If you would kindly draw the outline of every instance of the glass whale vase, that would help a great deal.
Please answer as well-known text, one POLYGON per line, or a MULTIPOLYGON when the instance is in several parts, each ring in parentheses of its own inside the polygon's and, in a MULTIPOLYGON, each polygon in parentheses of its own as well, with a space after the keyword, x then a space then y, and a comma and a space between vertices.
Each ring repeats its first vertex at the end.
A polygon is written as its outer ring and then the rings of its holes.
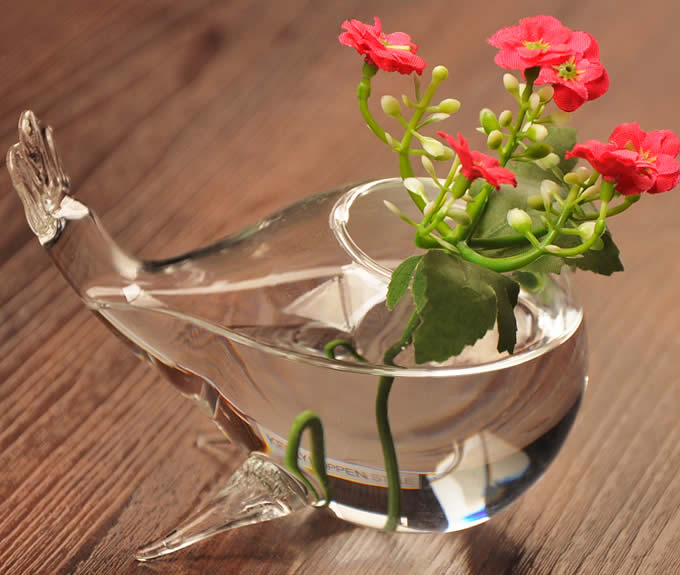
MULTIPOLYGON (((411 348, 403 349, 392 366, 381 362, 386 350, 399 340, 412 309, 407 297, 390 313, 384 303, 392 269, 408 256, 418 253, 411 230, 383 206, 387 199, 407 214, 415 210, 399 179, 386 179, 336 189, 307 198, 209 247, 162 261, 141 261, 123 252, 106 232, 93 211, 73 197, 56 151, 51 129, 42 129, 32 112, 25 112, 19 122, 19 142, 9 150, 7 162, 14 186, 23 201, 28 222, 57 267, 86 304, 141 355, 158 368, 181 394, 195 402, 229 440, 249 456, 215 497, 166 536, 139 549, 137 559, 146 560, 170 553, 224 530, 281 517, 312 505, 322 505, 339 518, 364 526, 381 528, 386 524, 388 479, 374 414, 380 376, 395 377, 389 398, 389 420, 400 471, 401 501, 397 532, 444 532, 460 530, 487 520, 525 492, 555 458, 574 420, 586 384, 586 347, 582 310, 573 293, 568 273, 544 277, 539 288, 521 291, 515 314, 519 331, 514 355, 499 354, 495 329, 447 363, 416 365, 411 348), (322 419, 330 500, 322 501, 283 464, 289 431, 297 415, 311 409, 322 419), (336 339, 348 340, 365 361, 358 362, 346 348, 339 348, 335 361, 325 356, 324 346, 336 339)), ((298 452, 298 463, 311 485, 317 485, 306 437, 298 452)))

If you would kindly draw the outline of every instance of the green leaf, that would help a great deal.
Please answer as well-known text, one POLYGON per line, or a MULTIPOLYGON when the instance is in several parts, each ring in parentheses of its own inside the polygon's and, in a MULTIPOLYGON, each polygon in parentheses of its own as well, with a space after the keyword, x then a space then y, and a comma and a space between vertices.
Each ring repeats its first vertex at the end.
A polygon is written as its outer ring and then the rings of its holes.
MULTIPOLYGON (((573 170, 577 162, 576 157, 569 160, 564 159, 565 152, 572 149, 577 141, 577 131, 571 128, 563 127, 547 126, 548 130, 548 136, 540 143, 549 145, 552 149, 553 153, 557 154, 561 159, 560 163, 558 166, 563 173, 573 170)), ((540 183, 544 179, 552 179, 559 182, 552 172, 541 168, 534 162, 519 162, 513 161, 508 163, 507 167, 519 176, 536 180, 540 183)))
POLYGON ((495 274, 497 277, 489 284, 496 294, 497 321, 499 336, 497 348, 500 354, 504 351, 512 353, 516 344, 517 326, 514 314, 514 308, 517 304, 520 287, 518 283, 500 274, 495 274))
POLYGON ((519 285, 505 276, 466 261, 455 255, 439 250, 431 250, 423 257, 414 282, 414 294, 421 321, 414 333, 414 342, 416 363, 424 363, 432 361, 441 362, 461 353, 466 346, 473 344, 497 323, 499 332, 498 350, 512 353, 516 342, 516 322, 513 311, 519 292, 519 285), (421 294, 416 297, 416 292, 421 290, 421 294), (416 291, 416 279, 419 287, 416 291))
MULTIPOLYGON (((540 183, 547 178, 562 184, 551 171, 542 170, 535 162, 523 162, 511 161, 506 166, 515 173, 517 180, 517 187, 506 185, 502 186, 500 190, 491 192, 485 211, 475 230, 473 238, 490 238, 517 235, 507 222, 507 212, 513 208, 519 208, 527 212, 532 219, 533 227, 538 228, 542 226, 541 212, 529 207, 527 200, 528 196, 540 194, 540 183)), ((550 127, 548 137, 542 142, 551 145, 554 151, 563 159, 565 151, 570 149, 576 144, 576 133, 574 129, 550 127)), ((559 167, 565 172, 571 171, 575 164, 575 159, 566 161, 562 160, 559 167)), ((477 191, 473 184, 472 195, 477 191)))
POLYGON ((427 286, 427 279, 422 272, 422 266, 417 266, 413 280, 412 291, 413 299, 418 313, 422 312, 423 309, 427 302, 426 288, 427 286))
POLYGON ((387 293, 386 302, 388 309, 393 309, 407 291, 414 271, 423 256, 417 255, 408 258, 399 264, 392 274, 387 293))
POLYGON ((603 249, 597 251, 591 249, 584 253, 582 257, 578 258, 567 258, 566 263, 570 266, 608 276, 613 274, 614 272, 623 271, 624 267, 619 257, 620 252, 613 240, 610 231, 605 231, 602 237, 604 245, 603 249))
MULTIPOLYGON (((527 200, 529 196, 539 194, 541 181, 551 179, 561 184, 552 172, 544 170, 533 162, 513 162, 508 163, 507 167, 515 172, 518 184, 516 188, 509 186, 502 186, 500 192, 491 192, 486 209, 475 230, 473 239, 517 236, 516 232, 507 224, 507 212, 513 208, 520 208, 529 214, 532 220, 532 226, 535 230, 544 226, 543 212, 530 208, 527 200)), ((624 269, 619 257, 619 251, 608 231, 603 235, 604 249, 598 251, 590 250, 580 257, 566 259, 546 254, 522 269, 523 271, 541 273, 559 273, 564 265, 608 275, 624 269)), ((564 153, 576 144, 576 131, 569 128, 549 127, 549 135, 543 142, 551 145, 555 153, 564 159, 564 153)), ((524 243, 501 249, 493 249, 479 250, 481 254, 490 257, 503 257, 520 254, 528 248, 528 244, 524 243)), ((580 243, 580 239, 576 236, 563 235, 554 243, 561 247, 574 247, 580 243)), ((558 167, 565 173, 572 170, 576 162, 575 158, 567 161, 563 159, 558 167)), ((571 223, 575 226, 579 223, 571 219, 571 223)), ((586 211, 593 211, 589 206, 585 206, 586 211)), ((478 189, 473 186, 473 195, 478 189)))

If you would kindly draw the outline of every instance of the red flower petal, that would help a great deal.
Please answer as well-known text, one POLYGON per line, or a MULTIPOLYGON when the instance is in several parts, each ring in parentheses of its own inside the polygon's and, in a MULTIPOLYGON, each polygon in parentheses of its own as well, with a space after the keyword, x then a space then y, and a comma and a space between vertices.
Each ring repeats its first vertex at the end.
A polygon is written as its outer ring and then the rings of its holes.
POLYGON ((668 174, 662 174, 658 175, 654 184, 647 192, 652 194, 661 193, 669 190, 677 186, 680 181, 680 171, 676 171, 676 172, 668 174))
POLYGON ((599 45, 593 36, 584 32, 576 31, 578 32, 574 32, 574 36, 579 35, 578 40, 574 40, 574 44, 573 44, 575 51, 583 54, 583 57, 589 60, 599 60, 600 56, 599 45), (587 38, 587 46, 582 50, 582 46, 586 45, 586 41, 580 37, 584 34, 587 38))
POLYGON ((501 166, 497 159, 477 151, 470 151, 467 141, 459 131, 457 140, 445 132, 436 132, 440 137, 444 138, 447 142, 455 151, 461 164, 461 172, 468 180, 472 181, 478 178, 482 178, 497 189, 503 184, 508 184, 517 185, 516 177, 513 172, 501 166))
POLYGON ((411 39, 409 35, 401 32, 386 34, 382 33, 382 23, 376 16, 374 26, 355 20, 346 20, 341 27, 345 31, 339 35, 340 44, 353 47, 370 62, 379 68, 388 71, 397 71, 403 74, 409 74, 413 72, 421 74, 426 66, 425 60, 415 54, 419 48, 411 39))
POLYGON ((523 70, 530 67, 545 65, 562 60, 575 50, 569 44, 573 41, 576 47, 581 47, 585 50, 590 44, 590 38, 578 36, 573 39, 573 32, 562 25, 560 21, 551 16, 541 15, 535 17, 522 19, 517 26, 504 28, 498 31, 488 40, 490 44, 500 50, 494 61, 503 68, 523 70), (531 47, 532 43, 539 44, 531 47))
POLYGON ((564 111, 571 112, 577 109, 586 101, 586 97, 579 94, 573 90, 561 84, 557 84, 553 86, 554 88, 554 101, 557 106, 564 111))
POLYGON ((654 164, 659 175, 665 175, 674 174, 680 171, 680 166, 676 158, 672 156, 664 154, 660 154, 653 163, 654 164))
POLYGON ((647 134, 642 143, 643 150, 649 150, 659 154, 664 154, 675 157, 680 153, 680 140, 671 130, 656 130, 647 134))
POLYGON ((607 71, 602 66, 602 74, 597 78, 593 81, 587 84, 588 96, 587 100, 593 100, 598 98, 604 94, 608 90, 609 86, 609 77, 607 71))
POLYGON ((635 150, 639 150, 646 135, 640 128, 638 122, 626 123, 620 125, 615 128, 610 136, 609 141, 619 148, 626 148, 628 144, 632 144, 632 146, 635 150))

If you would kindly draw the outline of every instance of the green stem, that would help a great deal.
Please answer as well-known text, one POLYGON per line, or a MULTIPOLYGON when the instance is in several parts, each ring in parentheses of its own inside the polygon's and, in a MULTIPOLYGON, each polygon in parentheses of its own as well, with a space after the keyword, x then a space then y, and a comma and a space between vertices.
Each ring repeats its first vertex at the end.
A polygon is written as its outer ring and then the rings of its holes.
POLYGON ((371 79, 377 72, 377 68, 373 65, 367 62, 363 64, 362 74, 362 78, 357 88, 357 96, 361 113, 366 123, 373 133, 382 141, 387 144, 387 139, 384 131, 374 118, 368 106, 368 100, 371 94, 371 79))
POLYGON ((400 174, 403 179, 413 177, 414 173, 410 162, 409 153, 409 146, 417 127, 437 89, 441 82, 433 78, 428 86, 410 120, 400 143, 399 151, 400 161, 400 174))
MULTIPOLYGON (((542 239, 539 246, 518 255, 501 258, 492 258, 481 255, 469 247, 466 241, 462 240, 457 242, 455 245, 463 258, 473 263, 484 266, 500 273, 516 270, 531 263, 546 253, 545 247, 553 242, 559 234, 562 227, 570 215, 578 193, 579 186, 573 186, 570 191, 566 199, 561 213, 554 227, 542 239)), ((604 212, 606 215, 606 204, 605 202, 604 212)))
MULTIPOLYGON (((500 154, 499 160, 500 164, 504 167, 510 159, 517 148, 519 144, 518 139, 518 135, 522 127, 528 108, 529 98, 532 92, 535 79, 537 78, 538 70, 529 69, 525 72, 527 83, 522 95, 522 99, 519 112, 508 141, 500 154)), ((466 226, 457 226, 455 233, 451 238, 446 238, 451 242, 457 244, 462 240, 467 240, 471 237, 486 207, 489 195, 494 188, 490 184, 486 183, 474 199, 476 200, 468 205, 467 210, 472 220, 470 224, 466 226)))
POLYGON ((600 214, 596 221, 594 233, 589 239, 578 246, 571 248, 561 248, 557 254, 562 257, 571 257, 579 255, 589 250, 592 246, 601 236, 605 229, 605 222, 608 202, 603 199, 601 206, 600 214))
MULTIPOLYGON (((484 249, 494 249, 514 246, 528 243, 526 237, 520 234, 513 235, 490 238, 471 238, 468 242, 468 245, 484 249)), ((540 228, 532 229, 532 234, 538 237, 542 236, 548 231, 546 227, 542 227, 540 228)))
MULTIPOLYGON (((375 408, 377 425, 383 453, 384 463, 388 486, 388 494, 387 517, 384 527, 384 531, 394 531, 399 524, 401 516, 401 489, 398 462, 389 422, 388 413, 388 401, 391 388, 395 378, 391 376, 381 376, 379 382, 375 408)), ((384 364, 389 365, 394 365, 394 359, 412 340, 413 333, 419 322, 419 315, 414 311, 399 341, 390 347, 384 354, 384 364)))
MULTIPOLYGON (((637 199, 633 200, 629 199, 629 197, 625 197, 621 203, 613 207, 608 209, 606 216, 607 217, 613 216, 622 213, 635 203, 637 199)), ((596 220, 599 218, 599 214, 586 214, 582 217, 578 219, 582 220, 596 220)), ((631 196, 634 197, 639 199, 639 196, 631 196)))
POLYGON ((312 468, 323 489, 323 505, 327 505, 331 498, 329 481, 326 470, 323 427, 319 415, 312 411, 307 410, 300 413, 295 419, 290 431, 284 461, 286 466, 307 488, 313 495, 318 502, 320 498, 318 492, 300 469, 298 463, 298 455, 302 434, 309 427, 311 438, 311 460, 312 468))
POLYGON ((330 359, 335 360, 336 358, 335 349, 338 347, 343 347, 357 360, 363 362, 368 361, 362 356, 358 353, 353 345, 349 340, 343 339, 336 339, 327 343, 324 347, 324 354, 330 359))

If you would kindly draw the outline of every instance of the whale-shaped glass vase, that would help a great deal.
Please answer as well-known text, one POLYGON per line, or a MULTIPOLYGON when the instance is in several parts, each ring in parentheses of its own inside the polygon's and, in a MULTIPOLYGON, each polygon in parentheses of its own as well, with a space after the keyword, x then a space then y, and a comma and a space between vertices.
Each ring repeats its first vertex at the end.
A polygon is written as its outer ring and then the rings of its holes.
MULTIPOLYGON (((196 403, 228 439, 249 456, 210 503, 191 514, 167 536, 140 549, 137 558, 144 561, 172 552, 224 530, 279 517, 321 502, 337 517, 364 526, 383 528, 387 515, 387 477, 374 411, 380 375, 395 377, 389 400, 389 420, 400 470, 401 500, 398 532, 449 532, 480 524, 512 502, 543 474, 560 449, 577 411, 586 381, 586 350, 582 311, 573 294, 568 273, 544 277, 530 290, 522 290, 515 311, 519 331, 514 355, 497 352, 495 330, 444 364, 416 365, 411 348, 404 349, 390 366, 382 363, 384 351, 398 341, 413 309, 408 296, 390 313, 384 303, 392 269, 408 256, 418 253, 411 229, 383 206, 387 199, 408 215, 415 210, 399 179, 387 179, 334 189, 299 202, 213 245, 164 261, 141 261, 123 252, 106 232, 93 211, 70 195, 70 186, 59 161, 50 128, 42 129, 32 112, 24 112, 19 123, 19 141, 7 154, 13 184, 24 203, 28 222, 57 267, 86 304, 141 355, 159 369, 179 392, 196 403), (291 422, 304 410, 314 410, 323 423, 331 500, 322 502, 283 465, 291 422), (326 344, 337 339, 348 340, 366 361, 358 361, 343 347, 333 361, 324 354, 326 344)), ((297 459, 312 485, 318 485, 310 466, 309 446, 304 440, 297 459)))

